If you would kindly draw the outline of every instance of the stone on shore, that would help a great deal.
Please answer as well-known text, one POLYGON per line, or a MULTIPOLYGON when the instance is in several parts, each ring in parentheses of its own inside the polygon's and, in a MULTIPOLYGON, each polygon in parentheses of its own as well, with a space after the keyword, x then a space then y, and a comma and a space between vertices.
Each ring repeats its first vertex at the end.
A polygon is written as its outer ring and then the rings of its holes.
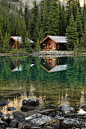
POLYGON ((23 99, 22 104, 23 105, 31 106, 35 106, 39 105, 39 100, 35 97, 30 97, 32 98, 27 98, 23 99))
POLYGON ((62 106, 62 112, 63 116, 65 114, 75 113, 75 109, 69 105, 66 105, 66 104, 62 106))
POLYGON ((27 112, 28 111, 37 109, 37 107, 35 107, 24 105, 25 106, 21 106, 21 111, 27 112))
POLYGON ((68 129, 74 127, 78 128, 79 127, 80 127, 79 121, 75 119, 70 119, 66 118, 68 119, 63 120, 61 123, 62 128, 64 129, 68 129))

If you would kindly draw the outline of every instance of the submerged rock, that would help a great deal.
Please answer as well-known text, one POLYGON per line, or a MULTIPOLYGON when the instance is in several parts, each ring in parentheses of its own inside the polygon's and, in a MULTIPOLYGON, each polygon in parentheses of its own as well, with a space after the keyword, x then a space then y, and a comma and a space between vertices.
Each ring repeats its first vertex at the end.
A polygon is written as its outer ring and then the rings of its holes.
POLYGON ((85 104, 80 107, 80 108, 84 110, 85 112, 86 110, 86 104, 85 104))
POLYGON ((22 104, 23 105, 31 106, 35 106, 39 105, 39 100, 35 97, 31 97, 33 98, 27 98, 23 99, 22 104))
POLYGON ((12 107, 8 107, 8 111, 16 110, 16 108, 12 107))
POLYGON ((4 100, 0 100, 0 106, 4 106, 10 103, 10 102, 4 100))

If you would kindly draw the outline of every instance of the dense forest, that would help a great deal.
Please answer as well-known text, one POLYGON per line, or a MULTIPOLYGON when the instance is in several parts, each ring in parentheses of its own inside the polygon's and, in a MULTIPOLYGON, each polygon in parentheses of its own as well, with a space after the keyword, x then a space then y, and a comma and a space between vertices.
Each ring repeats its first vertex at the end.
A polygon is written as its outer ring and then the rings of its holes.
POLYGON ((55 0, 44 0, 38 5, 37 5, 35 0, 34 1, 34 8, 33 8, 30 10, 27 4, 25 6, 20 2, 21 3, 18 5, 12 3, 16 2, 16 0, 1 0, 0 3, 0 52, 8 52, 10 51, 10 47, 9 40, 8 40, 10 36, 21 36, 22 38, 21 48, 25 49, 27 52, 31 52, 31 48, 30 44, 26 39, 28 38, 32 39, 35 43, 35 49, 37 52, 40 48, 40 41, 45 37, 48 35, 54 35, 67 36, 68 44, 67 42, 67 47, 69 50, 70 46, 75 50, 78 49, 76 48, 81 49, 86 48, 86 7, 85 3, 83 7, 80 7, 80 5, 79 0, 68 0, 68 3, 67 1, 66 6, 62 5, 59 1, 55 0), (25 39, 26 36, 27 38, 25 39))

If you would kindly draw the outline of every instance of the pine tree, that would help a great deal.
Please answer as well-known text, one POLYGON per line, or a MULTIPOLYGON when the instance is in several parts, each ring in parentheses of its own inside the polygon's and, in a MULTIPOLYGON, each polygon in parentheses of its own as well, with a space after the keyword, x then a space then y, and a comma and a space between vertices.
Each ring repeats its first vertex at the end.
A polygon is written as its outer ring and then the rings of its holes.
POLYGON ((34 40, 36 37, 35 36, 36 32, 35 34, 35 29, 37 24, 38 12, 38 7, 36 3, 36 0, 34 0, 34 9, 33 7, 32 11, 31 15, 32 13, 31 24, 31 36, 34 40), (34 33, 33 34, 33 32, 34 32, 34 33))
POLYGON ((67 26, 65 35, 67 36, 67 48, 69 49, 71 46, 71 51, 75 46, 76 48, 77 40, 77 25, 75 21, 74 22, 74 17, 72 13, 71 16, 71 17, 69 21, 69 26, 67 26))
POLYGON ((37 39, 37 41, 35 49, 37 51, 41 50, 40 49, 40 42, 38 37, 37 39))
POLYGON ((52 1, 51 0, 49 13, 48 17, 46 25, 48 26, 46 26, 47 32, 47 34, 50 35, 59 35, 59 11, 58 4, 56 2, 52 1))
POLYGON ((77 28, 78 35, 79 43, 80 45, 81 37, 83 37, 83 32, 81 20, 81 16, 78 9, 77 10, 77 14, 76 18, 77 28))
POLYGON ((11 34, 7 33, 7 30, 3 39, 3 52, 9 52, 10 48, 10 46, 9 39, 10 35, 11 34))
POLYGON ((25 21, 26 20, 22 19, 21 27, 21 31, 22 43, 22 48, 26 49, 25 48, 26 44, 25 45, 26 39, 26 28, 25 21))
POLYGON ((32 50, 30 42, 28 37, 28 33, 27 31, 26 43, 26 51, 30 53, 32 52, 32 50))
POLYGON ((3 50, 3 39, 2 30, 0 28, 0 52, 3 52, 2 48, 3 50))
POLYGON ((59 3, 59 20, 60 18, 59 27, 59 31, 60 35, 64 36, 66 31, 67 21, 66 13, 64 8, 64 4, 61 8, 60 1, 59 3))
POLYGON ((21 28, 20 27, 20 23, 18 15, 16 18, 15 25, 15 34, 16 36, 20 36, 21 28))

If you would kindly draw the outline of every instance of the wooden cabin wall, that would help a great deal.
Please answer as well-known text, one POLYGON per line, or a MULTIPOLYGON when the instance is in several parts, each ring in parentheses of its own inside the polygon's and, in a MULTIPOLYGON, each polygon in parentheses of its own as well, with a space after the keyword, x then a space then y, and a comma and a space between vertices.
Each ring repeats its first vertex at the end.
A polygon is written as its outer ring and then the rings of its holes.
POLYGON ((60 45, 59 43, 59 49, 62 50, 66 50, 66 45, 61 43, 60 45))
POLYGON ((56 50, 53 48, 56 48, 56 45, 54 41, 50 39, 47 40, 43 42, 45 43, 42 44, 45 44, 44 50, 48 50, 46 51, 52 50, 56 50))
POLYGON ((57 43, 56 46, 56 50, 66 50, 66 45, 62 43, 57 43))

